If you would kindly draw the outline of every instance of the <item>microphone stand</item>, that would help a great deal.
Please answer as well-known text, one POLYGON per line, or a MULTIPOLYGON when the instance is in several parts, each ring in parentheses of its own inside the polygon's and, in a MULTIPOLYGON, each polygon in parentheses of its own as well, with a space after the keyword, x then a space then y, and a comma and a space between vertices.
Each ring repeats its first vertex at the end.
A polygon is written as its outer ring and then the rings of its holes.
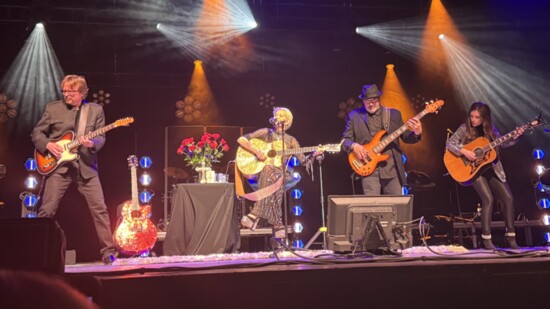
MULTIPOLYGON (((323 236, 323 249, 327 250, 327 246, 326 235, 327 229, 325 219, 325 210, 324 191, 322 165, 322 161, 324 158, 324 153, 315 158, 319 164, 319 175, 320 197, 321 211, 322 221, 322 225, 304 247, 304 249, 308 249, 318 237, 322 232, 323 236)), ((312 172, 312 178, 313 176, 313 170, 312 172)))
POLYGON ((276 131, 279 127, 281 129, 282 147, 282 156, 283 160, 282 164, 283 168, 282 178, 283 196, 283 203, 282 207, 283 213, 283 220, 285 240, 285 244, 288 246, 289 242, 288 241, 289 238, 287 234, 288 220, 288 206, 287 193, 286 182, 287 162, 287 158, 285 153, 286 147, 285 142, 285 138, 286 132, 284 124, 281 122, 276 122, 276 131))

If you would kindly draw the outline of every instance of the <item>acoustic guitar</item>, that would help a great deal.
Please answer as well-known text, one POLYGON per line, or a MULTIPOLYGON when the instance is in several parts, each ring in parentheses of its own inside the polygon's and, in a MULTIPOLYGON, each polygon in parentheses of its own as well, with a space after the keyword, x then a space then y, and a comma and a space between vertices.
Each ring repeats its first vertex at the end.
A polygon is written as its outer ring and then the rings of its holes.
POLYGON ((236 156, 236 163, 239 170, 245 177, 250 178, 261 172, 266 165, 270 165, 278 167, 282 166, 283 162, 282 158, 291 155, 319 151, 323 151, 331 153, 335 153, 340 151, 342 143, 338 144, 331 144, 291 149, 285 149, 283 153, 283 141, 280 140, 269 143, 253 138, 249 142, 257 149, 264 153, 267 159, 264 161, 259 161, 256 156, 245 149, 241 147, 238 148, 236 156))
POLYGON ((489 164, 496 160, 497 156, 495 148, 517 135, 519 128, 528 129, 534 128, 545 123, 544 119, 539 115, 537 118, 515 129, 491 142, 486 137, 480 137, 463 146, 463 148, 474 152, 477 160, 471 161, 464 156, 457 156, 447 149, 444 155, 444 164, 452 178, 461 184, 465 186, 471 185, 484 170, 490 166, 489 164))
MULTIPOLYGON (((79 158, 79 155, 75 152, 73 150, 80 146, 82 143, 75 139, 75 133, 72 131, 67 131, 59 138, 50 140, 53 142, 63 147, 63 151, 58 159, 52 154, 47 151, 44 154, 35 148, 34 156, 37 163, 37 170, 40 175, 48 175, 60 166, 67 162, 75 160, 79 158)), ((127 126, 135 121, 131 116, 126 118, 120 119, 111 124, 89 133, 85 134, 83 137, 89 139, 105 133, 117 127, 127 126)))
POLYGON ((122 208, 121 217, 114 233, 114 239, 118 249, 123 253, 129 255, 133 255, 145 253, 152 249, 157 240, 157 229, 150 219, 151 211, 150 205, 140 206, 138 199, 137 180, 136 171, 138 164, 137 156, 132 155, 128 158, 128 162, 131 172, 131 183, 132 199, 125 202, 122 208))
MULTIPOLYGON (((362 145, 368 153, 367 157, 363 159, 358 158, 352 150, 348 157, 349 163, 352 169, 358 174, 362 176, 368 176, 372 174, 379 163, 388 160, 389 155, 380 154, 385 148, 388 145, 408 129, 406 123, 383 139, 382 138, 386 133, 385 129, 378 131, 368 144, 362 145)), ((426 105, 425 109, 414 117, 419 120, 427 114, 430 113, 436 113, 441 109, 444 104, 444 100, 437 100, 426 105)))

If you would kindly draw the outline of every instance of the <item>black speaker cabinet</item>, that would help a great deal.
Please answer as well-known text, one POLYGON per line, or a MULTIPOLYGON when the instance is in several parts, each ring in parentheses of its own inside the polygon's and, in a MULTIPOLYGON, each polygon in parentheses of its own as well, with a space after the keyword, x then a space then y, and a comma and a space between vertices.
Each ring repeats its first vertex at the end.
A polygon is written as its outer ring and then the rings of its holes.
POLYGON ((65 236, 63 231, 55 220, 48 218, 18 218, 16 219, 0 219, 0 241, 2 253, 0 253, 0 268, 11 269, 17 269, 35 271, 40 271, 57 274, 64 273, 65 250, 66 244, 65 236))

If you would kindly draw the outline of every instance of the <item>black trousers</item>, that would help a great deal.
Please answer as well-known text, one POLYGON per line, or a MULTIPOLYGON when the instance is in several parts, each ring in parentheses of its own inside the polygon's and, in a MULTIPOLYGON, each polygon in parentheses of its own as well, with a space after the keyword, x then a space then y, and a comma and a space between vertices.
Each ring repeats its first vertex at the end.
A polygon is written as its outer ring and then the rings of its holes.
POLYGON ((92 216, 101 247, 100 252, 102 256, 116 252, 116 250, 110 226, 109 214, 105 202, 102 188, 98 175, 88 179, 83 179, 76 168, 71 167, 68 172, 63 174, 55 173, 48 176, 45 184, 45 188, 42 205, 39 210, 37 216, 40 217, 53 217, 57 211, 60 201, 71 184, 75 183, 80 193, 85 199, 92 216))
POLYGON ((492 168, 490 168, 481 175, 472 185, 477 193, 481 200, 481 216, 482 234, 487 235, 491 235, 491 223, 493 210, 493 206, 496 200, 499 200, 503 206, 503 214, 507 233, 515 233, 514 222, 514 205, 512 193, 507 183, 504 183, 497 177, 492 168))

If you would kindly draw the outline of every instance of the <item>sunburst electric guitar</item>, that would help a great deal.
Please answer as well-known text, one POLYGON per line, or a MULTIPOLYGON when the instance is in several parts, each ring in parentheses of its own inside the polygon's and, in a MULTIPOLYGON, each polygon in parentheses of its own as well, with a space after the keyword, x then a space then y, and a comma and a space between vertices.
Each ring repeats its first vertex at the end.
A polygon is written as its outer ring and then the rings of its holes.
POLYGON ((263 140, 253 138, 249 141, 254 147, 264 153, 267 159, 264 161, 259 161, 256 156, 245 149, 241 147, 238 148, 236 156, 236 163, 239 170, 245 177, 250 178, 262 171, 266 165, 272 165, 278 167, 282 166, 282 157, 297 154, 319 151, 323 151, 331 153, 339 152, 341 148, 341 144, 329 144, 316 146, 291 149, 285 149, 283 153, 283 144, 280 140, 269 143, 262 141, 263 140))
MULTIPOLYGON (((37 163, 37 172, 42 175, 47 175, 51 173, 60 166, 67 162, 69 162, 78 159, 79 155, 74 150, 82 144, 77 140, 75 140, 75 133, 72 131, 66 131, 60 138, 51 140, 53 142, 63 147, 63 151, 58 159, 52 154, 47 151, 43 153, 36 149, 34 153, 35 159, 37 163)), ((131 116, 126 118, 120 119, 111 124, 94 131, 86 134, 83 138, 92 138, 105 133, 110 130, 122 126, 127 126, 135 121, 131 116)))
MULTIPOLYGON (((497 159, 497 154, 495 148, 517 135, 518 128, 517 128, 491 142, 486 137, 480 137, 463 146, 463 148, 474 152, 477 160, 471 161, 464 156, 457 156, 448 150, 444 153, 444 163, 448 171, 452 178, 464 186, 471 185, 484 170, 491 165, 488 165, 497 159)), ((521 128, 526 129, 531 129, 546 123, 540 115, 537 118, 519 127, 521 128)))
POLYGON ((131 172, 131 183, 132 199, 124 203, 121 213, 121 217, 114 233, 114 240, 119 250, 123 253, 129 255, 133 255, 145 253, 152 249, 157 240, 157 229, 150 219, 151 209, 149 205, 140 206, 138 200, 137 180, 136 171, 138 164, 137 157, 132 155, 128 158, 128 162, 131 172))
MULTIPOLYGON (((383 140, 382 137, 386 134, 386 130, 382 130, 377 133, 368 144, 362 145, 368 153, 367 157, 363 159, 358 158, 353 151, 348 155, 349 164, 356 173, 362 176, 368 176, 372 174, 379 163, 388 159, 389 155, 380 154, 385 148, 385 147, 407 130, 408 128, 406 124, 405 124, 387 136, 383 140)), ((430 113, 437 113, 444 104, 444 100, 439 100, 427 104, 424 110, 415 116, 413 117, 419 120, 427 114, 430 113)))

